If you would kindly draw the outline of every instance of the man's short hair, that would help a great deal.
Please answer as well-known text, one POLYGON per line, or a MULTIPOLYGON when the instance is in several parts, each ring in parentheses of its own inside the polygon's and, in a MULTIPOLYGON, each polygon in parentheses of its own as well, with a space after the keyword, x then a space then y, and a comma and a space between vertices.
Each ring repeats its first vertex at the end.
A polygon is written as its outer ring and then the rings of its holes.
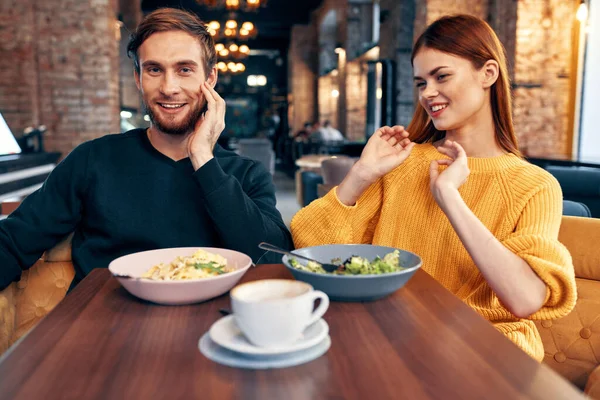
POLYGON ((207 29, 206 25, 197 15, 183 10, 171 8, 160 8, 147 15, 138 26, 135 32, 131 34, 127 49, 128 56, 133 59, 136 72, 140 73, 139 55, 138 51, 143 42, 153 34, 158 32, 179 31, 185 32, 197 38, 204 52, 204 70, 206 75, 208 75, 217 62, 217 58, 214 41, 207 29))
POLYGON ((329 120, 325 120, 327 121, 324 121, 324 126, 327 127, 331 125, 331 122, 329 120))

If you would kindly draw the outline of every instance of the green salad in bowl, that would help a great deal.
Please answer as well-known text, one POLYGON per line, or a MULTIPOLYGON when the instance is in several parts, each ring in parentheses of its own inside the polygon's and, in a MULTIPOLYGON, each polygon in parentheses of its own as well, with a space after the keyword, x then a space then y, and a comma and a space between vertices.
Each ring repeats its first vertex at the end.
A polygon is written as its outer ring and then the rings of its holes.
POLYGON ((391 294, 403 286, 415 273, 422 266, 422 260, 418 255, 409 251, 392 247, 367 244, 333 244, 301 248, 293 251, 297 256, 310 258, 319 262, 307 262, 292 255, 286 255, 282 257, 282 261, 295 279, 309 283, 317 290, 324 291, 332 301, 373 301, 391 294), (332 272, 327 272, 319 263, 330 263, 339 267, 332 272))
MULTIPOLYGON (((348 258, 343 262, 338 258, 331 260, 332 263, 340 267, 331 274, 344 275, 376 275, 400 271, 404 268, 400 264, 400 252, 396 250, 387 254, 382 259, 378 256, 371 261, 367 258, 355 255, 348 258)), ((320 263, 310 261, 305 265, 301 264, 294 258, 290 258, 289 262, 291 266, 297 269, 310 272, 322 274, 329 273, 323 269, 320 263)))

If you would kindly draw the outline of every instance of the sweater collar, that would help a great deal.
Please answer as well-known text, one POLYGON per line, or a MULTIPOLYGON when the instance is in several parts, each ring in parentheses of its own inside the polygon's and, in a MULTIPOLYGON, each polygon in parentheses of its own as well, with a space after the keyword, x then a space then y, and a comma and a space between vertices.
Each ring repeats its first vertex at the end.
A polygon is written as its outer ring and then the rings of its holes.
MULTIPOLYGON (((467 157, 469 169, 473 172, 486 172, 502 170, 516 166, 524 162, 521 158, 511 153, 507 153, 499 156, 485 158, 471 157, 467 157)), ((448 158, 438 151, 432 143, 425 143, 418 146, 422 151, 423 156, 429 161, 446 158, 448 158)))
MULTIPOLYGON (((148 151, 159 158, 168 160, 173 164, 185 162, 190 162, 189 158, 185 158, 179 161, 175 161, 163 154, 154 147, 148 138, 147 129, 141 128, 136 129, 136 130, 142 142, 142 146, 148 151)), ((226 151, 217 143, 213 150, 213 154, 215 158, 223 155, 226 151)))

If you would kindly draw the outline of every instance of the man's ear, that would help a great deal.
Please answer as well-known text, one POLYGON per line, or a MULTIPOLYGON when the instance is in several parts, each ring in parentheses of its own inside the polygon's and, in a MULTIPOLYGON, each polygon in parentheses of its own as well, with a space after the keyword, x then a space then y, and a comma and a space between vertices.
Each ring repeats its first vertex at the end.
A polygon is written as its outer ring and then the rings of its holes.
POLYGON ((487 89, 493 85, 497 80, 499 76, 499 65, 497 61, 493 60, 488 60, 481 69, 482 76, 482 80, 483 88, 487 89))
POLYGON ((134 76, 136 85, 139 91, 140 90, 141 92, 141 85, 140 78, 139 74, 137 70, 134 70, 134 76))
POLYGON ((213 67, 208 75, 207 80, 207 81, 211 87, 212 88, 214 88, 216 85, 218 78, 218 71, 216 67, 213 67))

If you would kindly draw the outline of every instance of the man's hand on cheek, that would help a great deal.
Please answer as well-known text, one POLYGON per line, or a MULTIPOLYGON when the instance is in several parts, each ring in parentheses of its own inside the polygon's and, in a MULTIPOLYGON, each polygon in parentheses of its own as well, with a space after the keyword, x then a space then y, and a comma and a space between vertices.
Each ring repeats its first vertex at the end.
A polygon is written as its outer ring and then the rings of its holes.
POLYGON ((199 94, 199 101, 206 100, 205 107, 205 111, 197 123, 194 132, 189 136, 187 149, 189 157, 196 171, 213 158, 213 150, 216 143, 225 126, 225 102, 215 90, 206 82, 201 85, 201 94, 199 94))

